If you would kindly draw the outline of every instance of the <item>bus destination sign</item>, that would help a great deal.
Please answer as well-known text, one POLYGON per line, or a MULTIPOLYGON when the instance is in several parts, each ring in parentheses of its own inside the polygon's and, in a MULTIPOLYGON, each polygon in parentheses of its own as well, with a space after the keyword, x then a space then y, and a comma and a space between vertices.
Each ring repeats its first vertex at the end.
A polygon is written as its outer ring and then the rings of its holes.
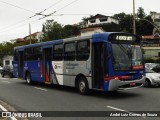
POLYGON ((135 41, 136 40, 136 36, 132 35, 124 34, 112 34, 109 39, 111 41, 135 41))
POLYGON ((116 38, 116 40, 125 40, 132 41, 134 39, 133 36, 123 36, 117 35, 116 38))

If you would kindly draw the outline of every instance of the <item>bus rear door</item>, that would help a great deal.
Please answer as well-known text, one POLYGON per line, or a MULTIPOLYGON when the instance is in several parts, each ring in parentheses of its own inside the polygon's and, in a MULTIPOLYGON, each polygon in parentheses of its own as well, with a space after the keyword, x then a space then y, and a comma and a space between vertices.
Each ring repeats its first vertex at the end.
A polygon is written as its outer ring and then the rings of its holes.
POLYGON ((18 54, 18 78, 23 78, 23 74, 24 60, 24 51, 19 51, 18 54))
POLYGON ((49 84, 51 84, 51 66, 52 56, 51 58, 52 54, 52 48, 43 48, 43 73, 44 83, 49 84))

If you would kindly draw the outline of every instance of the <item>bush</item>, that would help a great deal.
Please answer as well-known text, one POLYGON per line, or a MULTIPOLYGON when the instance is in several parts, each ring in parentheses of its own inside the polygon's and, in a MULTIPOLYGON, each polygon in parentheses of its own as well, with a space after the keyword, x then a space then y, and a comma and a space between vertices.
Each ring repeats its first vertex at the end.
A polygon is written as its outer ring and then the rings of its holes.
POLYGON ((145 58, 144 61, 146 63, 160 63, 160 58, 155 58, 157 59, 153 58, 145 58))

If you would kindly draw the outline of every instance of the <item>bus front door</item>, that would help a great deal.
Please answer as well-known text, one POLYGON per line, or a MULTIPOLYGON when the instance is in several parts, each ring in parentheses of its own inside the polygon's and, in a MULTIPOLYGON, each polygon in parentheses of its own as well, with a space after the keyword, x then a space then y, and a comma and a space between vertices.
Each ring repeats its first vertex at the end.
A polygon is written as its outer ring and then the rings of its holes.
POLYGON ((51 66, 52 56, 51 58, 52 54, 52 49, 50 48, 44 48, 43 51, 43 73, 44 83, 47 84, 51 84, 51 66))
POLYGON ((102 43, 93 43, 93 47, 92 51, 93 49, 92 56, 92 84, 93 88, 99 89, 103 89, 104 82, 103 82, 104 80, 104 76, 106 67, 105 63, 106 61, 105 57, 106 58, 105 54, 104 50, 105 52, 104 45, 106 44, 102 43))

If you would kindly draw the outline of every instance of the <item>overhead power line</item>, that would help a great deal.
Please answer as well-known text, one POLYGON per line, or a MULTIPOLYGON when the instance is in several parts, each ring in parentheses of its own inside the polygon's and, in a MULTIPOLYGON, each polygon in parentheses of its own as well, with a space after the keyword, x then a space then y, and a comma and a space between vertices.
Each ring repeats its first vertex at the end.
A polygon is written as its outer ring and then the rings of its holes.
MULTIPOLYGON (((64 0, 60 0, 50 6, 47 8, 38 13, 35 13, 35 15, 31 16, 30 18, 37 16, 37 15, 48 16, 48 15, 42 14, 43 12, 47 11, 50 8, 56 5, 59 3, 64 0)), ((50 15, 50 14, 49 15, 50 15)))
POLYGON ((53 4, 47 8, 43 10, 43 12, 47 10, 56 5, 62 1, 64 0, 59 0, 59 1, 53 4))
POLYGON ((3 28, 6 30, 0 31, 0 33, 1 33, 11 30, 12 30, 16 27, 12 27, 18 24, 22 23, 33 17, 37 15, 42 15, 43 17, 37 20, 32 21, 31 23, 32 23, 45 18, 53 15, 57 12, 58 12, 63 9, 76 2, 77 1, 79 0, 75 0, 66 5, 55 11, 51 13, 46 15, 41 13, 43 13, 43 12, 56 5, 62 1, 63 0, 59 0, 59 1, 50 6, 42 11, 38 13, 33 12, 24 8, 11 4, 3 1, 0 1, 1 2, 15 7, 21 9, 26 10, 26 11, 34 13, 35 15, 25 19, 14 24, 10 26, 3 28))
POLYGON ((75 0, 66 5, 56 11, 57 12, 58 12, 63 9, 69 6, 79 0, 75 0))
MULTIPOLYGON (((65 8, 69 6, 79 0, 75 0, 66 5, 55 11, 47 15, 42 15, 45 16, 39 19, 39 20, 43 19, 52 15, 56 13, 65 8)), ((50 8, 50 7, 49 6, 49 8, 50 8)))
POLYGON ((9 30, 11 30, 15 28, 14 26, 15 26, 24 22, 30 19, 31 18, 28 18, 24 19, 20 21, 18 21, 18 22, 11 25, 5 26, 7 27, 1 28, 4 30, 0 31, 0 33, 7 32, 9 30))
POLYGON ((14 7, 21 9, 22 10, 24 10, 32 13, 36 13, 32 11, 18 6, 7 2, 1 1, 0 2, 14 7))

